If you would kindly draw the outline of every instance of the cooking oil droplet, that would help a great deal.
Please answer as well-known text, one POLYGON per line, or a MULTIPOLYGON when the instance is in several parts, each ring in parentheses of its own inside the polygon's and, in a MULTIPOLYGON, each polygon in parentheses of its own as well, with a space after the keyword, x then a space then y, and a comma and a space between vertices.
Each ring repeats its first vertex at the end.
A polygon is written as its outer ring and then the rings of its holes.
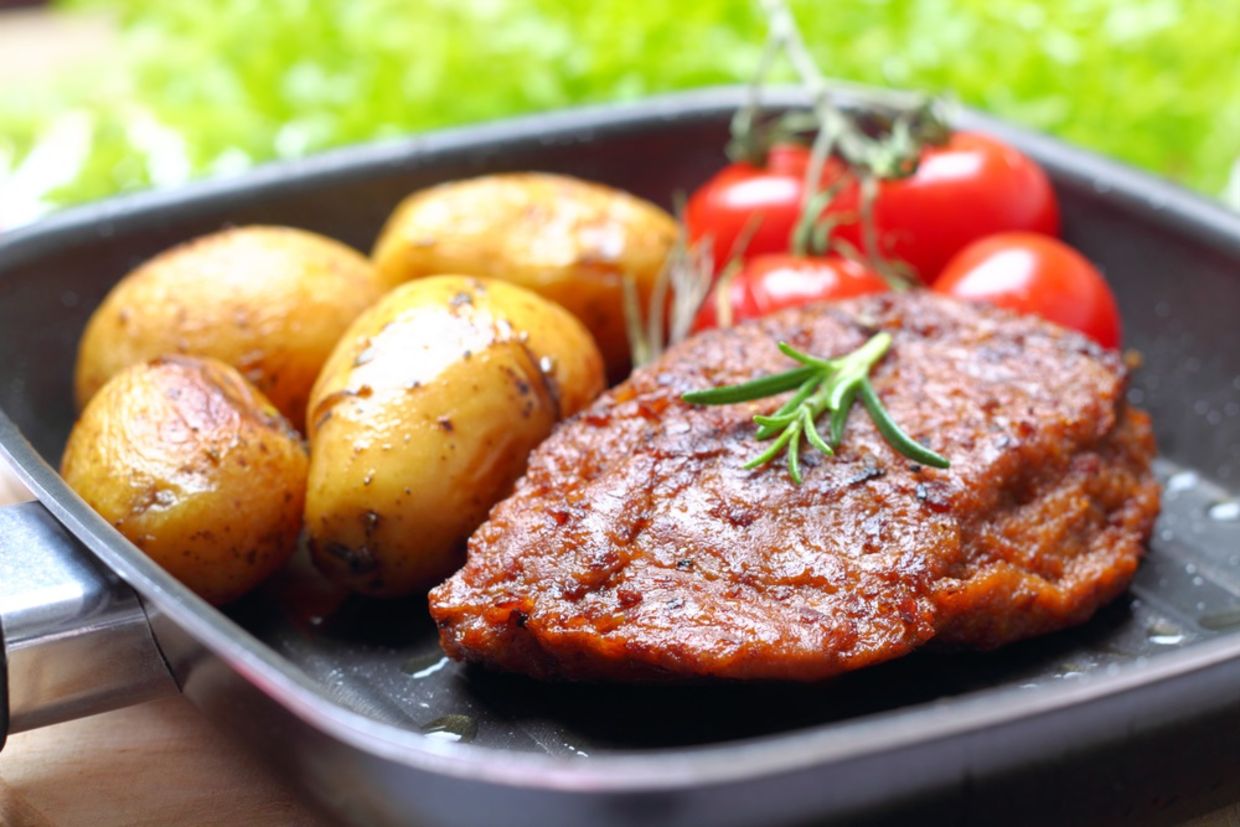
POLYGON ((1185 638, 1183 632, 1176 626, 1166 621, 1156 620, 1147 629, 1147 637, 1150 643, 1161 646, 1175 646, 1181 644, 1185 638))
POLYGON ((1208 507, 1207 512, 1208 517, 1219 522, 1240 522, 1240 501, 1234 500, 1227 500, 1214 503, 1208 507))
POLYGON ((444 656, 434 663, 422 669, 410 673, 411 677, 415 679, 421 679, 429 676, 441 670, 451 662, 448 657, 444 656))
POLYGON ((1131 650, 1114 642, 1104 642, 1093 650, 1102 655, 1114 658, 1129 659, 1136 655, 1131 650))
POLYGON ((416 678, 421 678, 440 670, 447 665, 448 658, 440 652, 431 652, 414 656, 401 663, 400 667, 401 671, 416 678))
POLYGON ((1176 473, 1169 477, 1166 484, 1166 490, 1168 494, 1177 493, 1192 489, 1198 484, 1199 478, 1197 472, 1190 470, 1184 470, 1176 473))
POLYGON ((1230 609, 1206 615, 1200 618, 1198 624, 1204 628, 1213 631, 1225 631, 1233 628, 1240 627, 1240 606, 1230 609))
POLYGON ((1058 679, 1071 679, 1083 676, 1088 666, 1080 662, 1072 661, 1065 661, 1058 665, 1055 672, 1054 677, 1058 679))
POLYGON ((466 715, 456 714, 450 714, 435 719, 421 728, 422 733, 429 738, 442 741, 455 743, 472 741, 477 733, 477 724, 474 718, 466 715))

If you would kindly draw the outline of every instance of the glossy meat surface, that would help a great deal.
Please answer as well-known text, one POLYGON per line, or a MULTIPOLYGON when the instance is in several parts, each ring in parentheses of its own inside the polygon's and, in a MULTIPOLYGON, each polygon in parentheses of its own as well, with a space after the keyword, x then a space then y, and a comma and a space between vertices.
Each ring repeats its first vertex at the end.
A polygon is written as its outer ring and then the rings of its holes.
POLYGON ((919 293, 879 296, 783 312, 730 330, 709 332, 681 344, 561 426, 531 457, 528 473, 471 539, 467 566, 431 593, 431 610, 449 655, 543 678, 629 680, 706 678, 816 680, 902 655, 932 640, 987 648, 1080 622, 1123 590, 1135 571, 1157 512, 1159 492, 1149 466, 1155 450, 1148 416, 1124 403, 1125 370, 1120 356, 1045 322, 919 293), (911 436, 952 460, 946 471, 918 466, 889 448, 858 405, 835 457, 803 452, 804 485, 792 485, 782 461, 750 472, 740 467, 756 451, 751 416, 774 411, 784 397, 709 409, 680 401, 686 391, 745 380, 792 366, 774 345, 781 339, 824 358, 852 351, 879 328, 892 332, 895 345, 871 375, 879 397, 911 436))

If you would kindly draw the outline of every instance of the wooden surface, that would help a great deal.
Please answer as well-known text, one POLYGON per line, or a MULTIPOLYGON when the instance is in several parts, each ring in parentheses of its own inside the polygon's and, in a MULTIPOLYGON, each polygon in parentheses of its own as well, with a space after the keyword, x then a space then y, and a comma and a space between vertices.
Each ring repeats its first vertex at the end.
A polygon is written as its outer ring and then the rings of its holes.
MULTIPOLYGON (((0 827, 171 827, 205 827, 212 825, 327 827, 331 822, 318 815, 252 757, 220 733, 185 698, 173 697, 9 737, 0 758, 0 827)), ((0 506, 30 498, 0 459, 0 506)))
POLYGON ((4 10, 0 1, 0 89, 5 85, 16 86, 43 79, 60 67, 76 61, 86 61, 106 53, 115 43, 114 27, 106 16, 99 14, 55 14, 42 9, 4 10))
POLYGON ((184 698, 174 697, 10 737, 0 757, 0 823, 6 827, 107 827, 111 825, 204 827, 208 825, 328 825, 258 763, 216 731, 184 698))

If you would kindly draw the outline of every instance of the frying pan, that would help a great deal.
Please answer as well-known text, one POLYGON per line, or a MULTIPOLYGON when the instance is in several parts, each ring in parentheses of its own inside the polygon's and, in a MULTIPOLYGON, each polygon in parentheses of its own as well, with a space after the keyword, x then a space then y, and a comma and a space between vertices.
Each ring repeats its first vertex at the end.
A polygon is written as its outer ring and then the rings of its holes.
MULTIPOLYGON (((0 237, 0 447, 39 501, 0 510, 0 615, 8 664, 3 730, 16 731, 179 690, 340 818, 360 824, 746 824, 907 822, 1046 824, 1161 823, 1240 796, 1240 516, 1229 491, 1240 468, 1240 218, 1187 192, 1078 150, 966 112, 958 124, 995 132, 1038 159, 1050 172, 1062 202, 1067 238, 1103 268, 1119 296, 1128 344, 1145 359, 1130 392, 1156 421, 1167 500, 1149 554, 1130 592, 1080 628, 984 654, 928 651, 820 686, 742 685, 651 687, 545 685, 448 663, 441 658, 423 601, 328 600, 299 559, 259 592, 222 612, 207 605, 149 561, 68 489, 53 469, 74 417, 70 384, 76 341, 91 310, 119 276, 164 247, 229 224, 278 223, 309 228, 367 250, 389 210, 409 191, 435 182, 502 170, 549 169, 609 183, 666 204, 718 168, 728 120, 744 93, 721 89, 533 117, 366 146, 260 169, 240 178, 93 205, 0 237)), ((806 103, 798 92, 784 89, 770 98, 777 109, 806 103)))

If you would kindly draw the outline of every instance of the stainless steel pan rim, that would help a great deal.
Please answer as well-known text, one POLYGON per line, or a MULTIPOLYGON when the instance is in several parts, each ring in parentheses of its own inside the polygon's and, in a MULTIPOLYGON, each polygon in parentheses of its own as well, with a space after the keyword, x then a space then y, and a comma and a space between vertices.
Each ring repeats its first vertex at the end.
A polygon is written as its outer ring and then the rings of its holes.
MULTIPOLYGON (((579 761, 532 754, 515 755, 477 746, 444 743, 355 714, 323 698, 303 673, 250 638, 239 626, 173 580, 85 505, 23 438, 14 424, 0 411, 0 452, 13 462, 23 480, 55 517, 146 600, 149 610, 167 615, 205 646, 306 723, 358 749, 409 766, 455 776, 524 788, 593 791, 661 790, 722 783, 835 763, 892 749, 972 734, 1031 719, 1051 719, 1056 712, 1093 705, 1098 714, 1089 719, 1101 729, 1111 717, 1125 714, 1117 700, 1138 692, 1171 691, 1186 705, 1211 694, 1205 684, 1225 680, 1240 682, 1240 636, 1220 639, 1031 693, 1008 689, 954 701, 950 713, 932 704, 802 731, 713 746, 671 749, 654 754, 601 756, 579 761)), ((737 89, 716 89, 666 96, 637 103, 541 115, 364 148, 368 162, 400 163, 413 152, 467 137, 480 143, 534 136, 563 144, 582 139, 576 121, 586 114, 598 128, 732 106, 740 99, 737 89)), ((1116 196, 1144 204, 1151 211, 1171 210, 1174 219, 1212 237, 1221 250, 1240 251, 1240 217, 1195 195, 1112 162, 1090 158, 1090 177, 1116 196)), ((108 222, 148 220, 186 194, 180 192, 146 194, 70 211, 10 235, 1 245, 8 256, 36 255, 44 234, 108 222)), ((345 149, 302 161, 269 165, 242 178, 195 185, 192 190, 197 199, 223 197, 287 180, 331 177, 352 164, 363 150, 345 149)), ((960 123, 1005 135, 1019 135, 1024 145, 1037 145, 1049 167, 1076 170, 1083 152, 967 112, 960 123)), ((805 99, 793 89, 771 95, 772 106, 802 105, 805 99)))

